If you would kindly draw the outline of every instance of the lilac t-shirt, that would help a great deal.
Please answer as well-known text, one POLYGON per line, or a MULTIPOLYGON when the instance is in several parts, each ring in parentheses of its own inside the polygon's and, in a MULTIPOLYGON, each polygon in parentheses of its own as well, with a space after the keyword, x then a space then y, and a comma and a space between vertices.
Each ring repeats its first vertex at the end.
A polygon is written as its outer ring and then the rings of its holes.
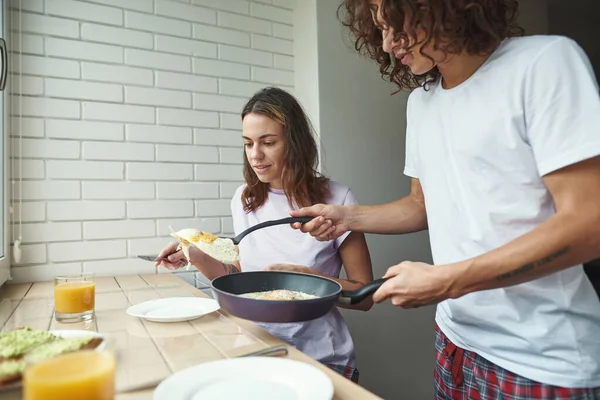
MULTIPOLYGON (((338 279, 342 263, 338 249, 349 233, 343 235, 334 241, 321 242, 309 235, 293 229, 288 225, 279 225, 256 231, 244 238, 239 245, 241 271, 258 271, 271 264, 281 263, 303 265, 338 279)), ((328 314, 315 320, 298 323, 257 323, 265 330, 320 362, 354 366, 354 345, 346 323, 338 309, 334 307, 328 314)), ((246 213, 243 209, 241 195, 246 185, 242 185, 236 191, 231 203, 234 230, 236 235, 249 227, 264 221, 289 217, 290 206, 283 190, 271 189, 264 205, 254 212, 246 213)), ((331 197, 326 203, 346 205, 357 203, 349 188, 330 180, 331 197)))

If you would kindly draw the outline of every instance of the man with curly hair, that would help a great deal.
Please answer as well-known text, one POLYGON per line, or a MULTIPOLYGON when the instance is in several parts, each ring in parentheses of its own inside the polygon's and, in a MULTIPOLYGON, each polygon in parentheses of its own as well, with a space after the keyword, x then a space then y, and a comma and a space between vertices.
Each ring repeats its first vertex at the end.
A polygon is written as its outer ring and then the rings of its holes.
POLYGON ((348 231, 388 234, 403 234, 428 229, 435 266, 406 260, 388 269, 383 286, 373 295, 377 303, 389 298, 394 305, 407 308, 437 303, 435 391, 437 399, 600 399, 600 302, 581 264, 600 256, 600 100, 598 86, 586 54, 573 40, 560 36, 522 36, 522 29, 515 23, 518 1, 514 0, 344 0, 344 23, 356 37, 356 48, 377 62, 383 77, 396 84, 399 90, 408 90, 405 174, 412 178, 411 193, 398 201, 376 206, 316 205, 291 212, 292 216, 315 216, 314 221, 295 227, 322 240, 331 240, 348 231))

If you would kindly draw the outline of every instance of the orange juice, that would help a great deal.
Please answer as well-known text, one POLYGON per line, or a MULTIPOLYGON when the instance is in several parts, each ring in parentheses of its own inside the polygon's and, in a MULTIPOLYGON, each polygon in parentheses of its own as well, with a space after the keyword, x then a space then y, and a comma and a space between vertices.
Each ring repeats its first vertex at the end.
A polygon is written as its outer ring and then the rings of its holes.
POLYGON ((55 311, 58 313, 70 314, 86 312, 94 309, 95 303, 95 283, 88 281, 74 281, 72 282, 61 283, 54 286, 55 311))
POLYGON ((67 399, 104 400, 113 400, 115 392, 115 376, 116 364, 113 355, 107 352, 84 350, 58 356, 42 362, 28 366, 23 376, 23 400, 63 400, 67 399))

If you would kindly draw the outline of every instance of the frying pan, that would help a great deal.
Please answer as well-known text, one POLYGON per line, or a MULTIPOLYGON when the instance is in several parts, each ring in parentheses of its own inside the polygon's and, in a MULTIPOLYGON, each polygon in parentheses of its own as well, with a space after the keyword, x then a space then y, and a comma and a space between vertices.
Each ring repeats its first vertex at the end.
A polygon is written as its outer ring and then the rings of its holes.
POLYGON ((325 315, 334 307, 338 305, 351 305, 359 303, 373 293, 385 282, 387 278, 377 279, 354 291, 344 291, 338 282, 327 278, 303 273, 275 271, 250 271, 216 277, 211 283, 212 293, 222 309, 237 317, 258 322, 298 322, 316 319, 325 315), (288 289, 318 296, 314 299, 302 300, 264 300, 237 296, 246 293, 267 291, 276 289, 288 289))

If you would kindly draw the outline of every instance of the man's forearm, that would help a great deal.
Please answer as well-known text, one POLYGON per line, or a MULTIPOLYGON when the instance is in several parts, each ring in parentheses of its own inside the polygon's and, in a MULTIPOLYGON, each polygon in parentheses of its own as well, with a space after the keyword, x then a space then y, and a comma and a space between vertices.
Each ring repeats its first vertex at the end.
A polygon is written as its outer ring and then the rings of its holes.
POLYGON ((600 256, 600 231, 597 223, 588 219, 580 214, 578 215, 567 214, 563 215, 558 214, 553 217, 532 231, 494 250, 463 262, 443 266, 447 271, 451 281, 450 296, 455 298, 472 292, 510 286, 536 279, 584 262, 591 260, 600 256))
POLYGON ((421 231, 427 229, 427 218, 424 204, 410 195, 393 202, 380 205, 370 206, 350 206, 349 227, 351 231, 366 233, 385 234, 401 234, 421 231))

